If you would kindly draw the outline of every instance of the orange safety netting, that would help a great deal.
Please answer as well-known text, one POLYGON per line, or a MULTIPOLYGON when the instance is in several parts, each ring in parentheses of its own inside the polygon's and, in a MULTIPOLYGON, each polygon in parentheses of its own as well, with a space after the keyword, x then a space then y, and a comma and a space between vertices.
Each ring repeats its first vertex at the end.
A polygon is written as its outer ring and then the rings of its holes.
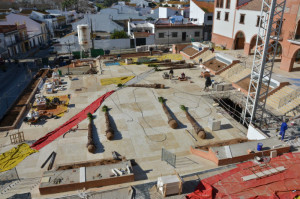
POLYGON ((38 150, 50 143, 62 135, 82 121, 87 118, 87 114, 90 113, 92 113, 93 114, 99 107, 105 99, 111 95, 114 91, 115 90, 106 93, 96 100, 83 110, 77 114, 69 120, 59 127, 55 129, 56 130, 50 132, 32 144, 31 148, 38 150))
POLYGON ((216 175, 201 181, 194 192, 187 195, 187 199, 196 199, 219 198, 235 198, 268 199, 277 199, 286 198, 291 199, 300 195, 300 153, 289 153, 272 159, 268 164, 272 168, 283 166, 287 169, 282 172, 265 177, 243 182, 242 177, 253 174, 249 168, 253 167, 255 164, 251 161, 243 163, 237 165, 237 168, 231 170, 218 175, 216 175))

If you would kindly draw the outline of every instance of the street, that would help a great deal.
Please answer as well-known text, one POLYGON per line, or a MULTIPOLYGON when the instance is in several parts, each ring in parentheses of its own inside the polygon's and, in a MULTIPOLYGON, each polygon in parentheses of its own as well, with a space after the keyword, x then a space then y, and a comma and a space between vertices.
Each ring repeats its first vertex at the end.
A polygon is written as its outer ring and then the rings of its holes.
POLYGON ((2 118, 7 110, 15 101, 22 92, 26 87, 35 73, 36 72, 29 72, 28 68, 29 69, 33 71, 36 71, 36 67, 34 64, 34 59, 39 58, 47 57, 49 56, 48 51, 48 49, 44 49, 46 50, 41 50, 36 53, 33 58, 21 59, 19 61, 20 63, 20 67, 13 63, 11 63, 10 66, 7 62, 6 66, 7 70, 6 72, 0 71, 0 82, 1 80, 0 89, 0 118, 2 118), (24 67, 23 63, 26 62, 28 66, 24 67))

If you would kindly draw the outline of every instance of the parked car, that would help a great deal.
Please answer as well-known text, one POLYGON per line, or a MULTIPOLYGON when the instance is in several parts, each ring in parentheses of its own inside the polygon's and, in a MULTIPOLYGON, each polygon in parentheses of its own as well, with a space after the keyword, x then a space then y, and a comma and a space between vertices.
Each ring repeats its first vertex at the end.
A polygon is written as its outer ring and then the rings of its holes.
POLYGON ((56 39, 52 39, 52 44, 61 43, 56 39))
POLYGON ((56 52, 53 46, 51 46, 48 51, 50 55, 51 54, 57 54, 57 50, 56 52))

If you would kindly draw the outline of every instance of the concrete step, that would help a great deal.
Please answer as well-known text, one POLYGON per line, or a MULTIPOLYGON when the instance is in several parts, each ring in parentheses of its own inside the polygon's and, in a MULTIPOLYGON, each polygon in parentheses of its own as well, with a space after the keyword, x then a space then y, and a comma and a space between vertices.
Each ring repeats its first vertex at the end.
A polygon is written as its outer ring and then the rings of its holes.
POLYGON ((279 111, 280 112, 283 114, 287 113, 296 107, 300 105, 300 99, 299 97, 293 100, 289 103, 280 108, 279 111))

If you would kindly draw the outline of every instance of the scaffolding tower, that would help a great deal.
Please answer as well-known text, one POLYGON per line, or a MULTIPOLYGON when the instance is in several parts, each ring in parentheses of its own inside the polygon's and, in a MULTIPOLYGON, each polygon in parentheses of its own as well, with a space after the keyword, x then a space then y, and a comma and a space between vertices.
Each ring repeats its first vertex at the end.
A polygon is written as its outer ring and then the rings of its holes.
POLYGON ((258 31, 251 75, 246 105, 244 112, 244 124, 254 123, 260 127, 263 124, 265 111, 265 106, 269 89, 272 73, 273 66, 277 50, 278 41, 280 37, 284 11, 285 10, 286 0, 263 0, 262 5, 259 22, 259 27, 258 31))

